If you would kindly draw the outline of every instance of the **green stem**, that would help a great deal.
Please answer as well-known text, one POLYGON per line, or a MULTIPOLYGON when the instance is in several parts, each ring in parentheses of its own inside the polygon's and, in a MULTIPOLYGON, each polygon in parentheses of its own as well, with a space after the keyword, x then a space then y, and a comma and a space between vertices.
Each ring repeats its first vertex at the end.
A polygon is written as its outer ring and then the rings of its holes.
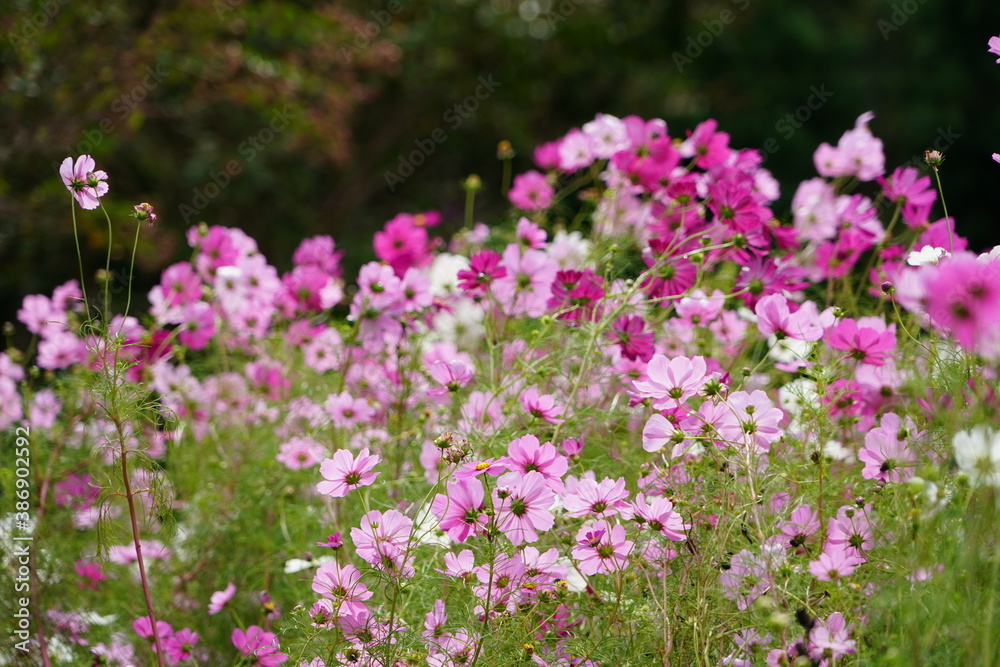
POLYGON ((473 223, 473 218, 475 194, 475 190, 471 188, 467 188, 466 190, 465 213, 465 217, 464 215, 466 229, 472 229, 473 223))
POLYGON ((83 295, 85 310, 89 320, 90 308, 85 285, 83 264, 76 219, 75 210, 75 199, 71 196, 71 208, 74 234, 74 238, 78 259, 78 263, 80 271, 80 278, 81 290, 83 295))
POLYGON ((111 277, 110 268, 110 262, 111 258, 113 234, 112 223, 108 214, 102 203, 100 208, 105 215, 108 223, 108 245, 104 281, 104 320, 106 325, 110 320, 110 292, 109 290, 111 277))
POLYGON ((948 231, 949 247, 949 252, 954 252, 951 225, 949 221, 949 216, 941 182, 938 169, 934 168, 933 170, 944 212, 946 227, 948 231))
POLYGON ((127 318, 130 307, 132 292, 132 284, 135 259, 138 242, 141 221, 137 220, 135 237, 132 251, 127 289, 127 301, 123 317, 123 320, 127 318))

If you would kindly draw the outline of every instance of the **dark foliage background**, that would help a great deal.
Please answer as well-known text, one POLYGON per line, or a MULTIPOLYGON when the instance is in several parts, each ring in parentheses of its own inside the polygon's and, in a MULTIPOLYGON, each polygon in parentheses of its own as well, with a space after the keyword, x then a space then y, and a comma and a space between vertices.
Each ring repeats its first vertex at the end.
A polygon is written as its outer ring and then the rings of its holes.
MULTIPOLYGON (((260 0, 8 0, 0 22, 5 38, 0 55, 0 320, 12 320, 22 298, 78 276, 67 194, 55 170, 65 156, 89 152, 110 176, 115 268, 126 266, 133 227, 126 216, 134 203, 149 201, 161 215, 156 227, 142 232, 135 295, 143 298, 161 269, 189 253, 183 232, 197 221, 243 227, 280 270, 289 267, 291 252, 304 236, 330 233, 345 250, 348 273, 373 257, 370 235, 398 211, 441 210, 446 227, 460 225, 464 195, 460 182, 473 172, 484 179, 475 217, 487 220, 503 214, 499 140, 514 144, 514 173, 529 169, 531 149, 602 113, 664 118, 675 137, 710 116, 732 135, 732 146, 769 148, 767 164, 785 188, 777 213, 783 217, 798 181, 814 176, 811 154, 822 140, 832 143, 865 111, 875 111, 872 131, 885 141, 888 166, 915 160, 938 141, 948 157, 942 172, 949 210, 975 250, 1000 242, 995 216, 1000 169, 989 156, 1000 149, 1000 67, 986 51, 989 37, 1000 33, 1000 3, 862 0, 665 0, 654 2, 595 0, 398 0, 330 2, 260 0), (390 190, 385 175, 437 129, 447 136, 411 175, 390 190), (474 93, 481 77, 500 83, 459 125, 448 111, 474 93), (286 120, 277 132, 264 133, 276 116, 286 120), (818 105, 814 91, 830 91, 829 100, 818 105)), ((78 213, 87 267, 103 267, 108 225, 99 212, 78 213)))

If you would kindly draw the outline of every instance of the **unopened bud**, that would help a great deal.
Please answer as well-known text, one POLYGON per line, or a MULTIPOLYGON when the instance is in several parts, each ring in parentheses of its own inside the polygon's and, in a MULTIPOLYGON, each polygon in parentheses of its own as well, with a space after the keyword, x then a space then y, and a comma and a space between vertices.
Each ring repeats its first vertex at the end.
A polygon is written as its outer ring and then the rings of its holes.
POLYGON ((513 158, 515 155, 512 145, 508 140, 501 140, 497 146, 497 155, 498 159, 505 160, 513 158))
POLYGON ((472 174, 467 177, 463 183, 463 188, 468 192, 474 193, 479 191, 482 186, 482 182, 479 176, 475 174, 472 174))

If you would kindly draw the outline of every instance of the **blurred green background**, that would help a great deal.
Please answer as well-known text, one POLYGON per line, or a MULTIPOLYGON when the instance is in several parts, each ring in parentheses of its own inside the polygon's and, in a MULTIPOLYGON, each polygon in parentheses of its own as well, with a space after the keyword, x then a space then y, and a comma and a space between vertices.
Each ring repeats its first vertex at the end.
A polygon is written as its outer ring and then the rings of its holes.
MULTIPOLYGON (((4 0, 0 68, 0 321, 12 320, 22 298, 78 276, 68 197, 55 171, 63 157, 89 152, 109 175, 115 270, 126 272, 134 221, 126 217, 134 204, 148 200, 160 215, 155 228, 143 229, 134 292, 142 299, 164 267, 189 255, 183 232, 196 222, 242 227, 281 271, 290 267, 292 251, 304 236, 330 233, 344 250, 348 276, 372 256, 371 234, 396 213, 440 209, 445 233, 461 224, 464 194, 459 182, 474 172, 486 185, 477 200, 476 219, 491 220, 504 212, 497 142, 513 142, 515 173, 532 168, 531 149, 602 113, 664 118, 674 137, 713 116, 737 147, 769 148, 766 165, 784 186, 776 214, 783 216, 799 181, 815 176, 811 155, 820 141, 835 143, 863 111, 875 111, 872 131, 885 142, 888 166, 910 162, 938 143, 948 158, 942 172, 949 210, 975 250, 1000 242, 996 213, 1000 168, 989 156, 1000 149, 1000 67, 987 51, 988 38, 1000 33, 1000 4, 992 0, 952 3, 929 0, 751 0, 620 2, 593 0, 379 0, 372 2, 213 0, 4 0), (385 176, 437 131, 445 137, 403 183, 389 187, 385 176), (453 108, 475 94, 481 79, 494 82, 470 114, 453 108)), ((99 212, 77 212, 87 265, 103 268, 108 224, 99 212)))

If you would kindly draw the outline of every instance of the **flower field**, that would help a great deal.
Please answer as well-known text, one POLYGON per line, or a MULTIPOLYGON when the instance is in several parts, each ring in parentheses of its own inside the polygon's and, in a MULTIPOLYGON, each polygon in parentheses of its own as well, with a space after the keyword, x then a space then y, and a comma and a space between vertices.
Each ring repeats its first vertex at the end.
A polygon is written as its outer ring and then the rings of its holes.
MULTIPOLYGON (((456 666, 461 665, 994 665, 1000 652, 1000 397, 1000 248, 972 253, 946 211, 947 165, 936 151, 926 153, 926 170, 888 165, 868 112, 833 145, 821 144, 805 181, 780 185, 763 166, 759 150, 736 148, 712 119, 685 133, 658 120, 602 115, 533 152, 536 168, 511 179, 509 217, 485 222, 474 219, 476 182, 469 180, 466 227, 450 239, 438 238, 439 213, 400 213, 373 236, 374 260, 348 280, 333 237, 303 239, 284 275, 242 230, 201 223, 189 229, 190 259, 166 268, 143 313, 107 282, 85 293, 94 266, 48 293, 25 297, 18 324, 32 334, 29 348, 0 351, 0 426, 3 430, 4 611, 11 632, 0 647, 0 665, 456 666), (790 214, 772 210, 782 187, 794 192, 790 214)), ((73 156, 61 165, 73 216, 101 216, 115 183, 90 156, 73 156)), ((137 236, 158 218, 153 205, 139 204, 130 223, 107 221, 115 236, 137 236)))

